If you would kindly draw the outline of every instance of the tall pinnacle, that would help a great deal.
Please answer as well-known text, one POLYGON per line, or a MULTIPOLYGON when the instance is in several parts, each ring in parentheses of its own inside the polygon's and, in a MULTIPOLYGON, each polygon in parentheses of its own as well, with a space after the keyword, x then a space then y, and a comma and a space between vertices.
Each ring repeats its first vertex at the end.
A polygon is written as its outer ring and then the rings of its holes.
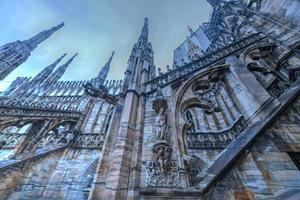
POLYGON ((65 53, 53 63, 46 67, 34 77, 31 81, 31 82, 35 84, 39 84, 48 78, 48 77, 53 71, 56 66, 67 54, 65 53))
POLYGON ((9 74, 28 59, 31 54, 32 51, 42 42, 51 36, 54 32, 58 30, 64 26, 64 22, 48 30, 43 31, 32 37, 26 40, 22 41, 18 41, 6 44, 1 47, 0 48, 0 80, 2 80, 9 74))
POLYGON ((148 31, 149 33, 148 28, 148 18, 145 18, 144 21, 144 25, 142 29, 141 35, 139 39, 140 40, 142 40, 148 42, 148 31))
POLYGON ((112 54, 107 62, 101 69, 97 77, 96 78, 96 86, 101 85, 103 85, 106 79, 110 69, 110 67, 112 60, 113 57, 115 52, 113 50, 112 54))
POLYGON ((48 38, 55 32, 64 26, 64 24, 63 22, 61 23, 56 26, 55 26, 48 30, 45 30, 32 37, 27 40, 23 41, 28 45, 28 47, 32 50, 38 46, 36 45, 38 45, 42 42, 48 38))
POLYGON ((22 96, 25 94, 29 94, 35 90, 43 81, 47 79, 54 69, 57 64, 66 56, 66 53, 58 59, 53 63, 46 67, 36 75, 33 79, 26 83, 22 85, 14 91, 13 92, 10 96, 10 97, 17 98, 18 96, 22 96))
POLYGON ((66 63, 62 65, 57 69, 44 81, 43 86, 44 87, 49 87, 51 85, 56 83, 62 76, 66 70, 69 65, 78 54, 77 52, 76 54, 69 59, 66 63))

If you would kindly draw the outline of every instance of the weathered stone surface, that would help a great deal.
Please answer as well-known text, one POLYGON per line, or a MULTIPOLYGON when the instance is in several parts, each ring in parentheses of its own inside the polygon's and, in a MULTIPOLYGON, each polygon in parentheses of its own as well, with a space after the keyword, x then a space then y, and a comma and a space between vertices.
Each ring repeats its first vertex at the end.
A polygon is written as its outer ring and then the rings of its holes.
MULTIPOLYGON (((291 0, 282 1, 276 0, 269 1, 251 0, 248 5, 242 1, 210 1, 213 8, 211 22, 205 24, 195 31, 190 29, 190 35, 174 52, 174 60, 173 67, 168 66, 165 74, 159 68, 157 76, 152 46, 148 39, 148 19, 145 19, 140 37, 133 47, 125 73, 123 81, 105 81, 112 61, 112 56, 100 71, 98 76, 88 81, 58 81, 74 57, 53 72, 54 68, 60 61, 64 55, 33 78, 21 77, 15 80, 0 98, 0 160, 0 189, 0 199, 29 199, 92 199, 206 199, 213 200, 296 199, 300 193, 300 102, 299 27, 298 2, 291 0)), ((43 41, 62 25, 40 34, 27 41, 11 43, 0 47, 0 80, 28 58, 29 54, 39 42, 43 41), (24 55, 20 59, 17 55, 24 55)))

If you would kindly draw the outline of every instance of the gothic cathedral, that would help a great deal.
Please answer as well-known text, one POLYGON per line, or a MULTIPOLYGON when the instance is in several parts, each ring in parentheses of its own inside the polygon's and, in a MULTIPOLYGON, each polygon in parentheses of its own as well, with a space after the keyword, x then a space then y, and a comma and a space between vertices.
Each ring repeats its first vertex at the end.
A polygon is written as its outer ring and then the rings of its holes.
MULTIPOLYGON (((148 37, 150 33, 146 17, 139 38, 133 46, 122 80, 107 80, 114 52, 95 77, 85 81, 65 81, 59 80, 73 60, 78 58, 77 54, 69 56, 63 55, 32 78, 19 76, 0 96, 0 200, 34 200, 38 199, 55 200, 113 200, 206 199, 211 200, 300 199, 300 17, 299 13, 300 5, 299 0, 208 0, 213 8, 209 22, 204 23, 196 30, 189 29, 189 35, 174 51, 173 64, 164 71, 154 65, 154 52, 148 37)), ((65 25, 63 23, 41 32, 29 39, 6 44, 0 47, 0 80, 2 80, 27 59, 36 47, 65 25)))

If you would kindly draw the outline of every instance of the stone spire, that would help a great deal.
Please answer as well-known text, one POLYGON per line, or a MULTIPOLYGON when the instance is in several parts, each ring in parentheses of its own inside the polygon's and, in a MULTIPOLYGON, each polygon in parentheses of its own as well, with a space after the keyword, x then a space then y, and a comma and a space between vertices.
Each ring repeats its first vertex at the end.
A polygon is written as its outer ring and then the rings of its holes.
POLYGON ((46 67, 33 78, 30 82, 32 82, 32 84, 37 85, 41 84, 42 82, 48 78, 53 71, 56 66, 67 54, 65 53, 53 63, 46 67))
POLYGON ((43 88, 47 88, 52 85, 56 83, 63 75, 69 65, 78 54, 76 53, 74 56, 69 59, 66 63, 62 65, 57 69, 43 82, 42 87, 43 88))
POLYGON ((18 41, 6 44, 0 47, 0 80, 2 80, 8 75, 16 68, 27 60, 31 54, 31 53, 37 46, 39 44, 43 41, 50 37, 54 32, 58 30, 64 26, 64 22, 48 30, 43 31, 38 34, 27 40, 22 41, 18 41))
POLYGON ((154 58, 153 53, 152 46, 150 42, 148 42, 148 18, 144 18, 144 24, 142 29, 141 34, 138 40, 134 45, 128 61, 127 68, 125 72, 125 74, 123 82, 123 87, 122 91, 124 92, 128 89, 134 90, 138 90, 141 88, 142 82, 147 82, 145 81, 155 77, 155 73, 154 58), (142 75, 142 73, 146 74, 148 75, 142 75), (141 77, 139 76, 143 76, 143 78, 141 77))
POLYGON ((96 78, 96 87, 100 85, 103 85, 106 79, 110 69, 110 67, 112 60, 113 57, 115 52, 112 52, 112 54, 107 62, 101 69, 97 77, 96 78))
POLYGON ((20 97, 26 95, 24 94, 29 94, 33 92, 43 81, 47 79, 52 72, 56 66, 66 55, 66 53, 58 59, 53 63, 46 67, 40 72, 31 80, 23 84, 14 91, 13 92, 10 96, 12 98, 20 97))
POLYGON ((64 26, 64 24, 63 22, 55 26, 48 30, 45 30, 41 32, 27 40, 24 41, 28 46, 31 51, 37 47, 40 43, 44 41, 48 38, 55 32, 64 26))

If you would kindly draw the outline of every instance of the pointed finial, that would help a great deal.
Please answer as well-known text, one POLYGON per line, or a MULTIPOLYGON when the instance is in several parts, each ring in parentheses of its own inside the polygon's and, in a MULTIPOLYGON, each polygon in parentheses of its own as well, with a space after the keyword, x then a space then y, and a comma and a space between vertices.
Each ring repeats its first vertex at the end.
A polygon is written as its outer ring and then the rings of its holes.
POLYGON ((107 62, 101 69, 97 77, 96 78, 96 86, 103 85, 106 79, 110 69, 110 65, 115 52, 113 50, 112 54, 107 62))
POLYGON ((65 25, 63 21, 62 23, 61 23, 56 26, 56 30, 60 29, 61 28, 65 25))
POLYGON ((148 18, 144 18, 144 24, 142 30, 142 32, 140 38, 141 39, 147 42, 148 40, 148 18))
POLYGON ((61 57, 56 60, 53 64, 56 65, 68 54, 66 53, 64 53, 61 57))
POLYGON ((108 63, 110 64, 112 60, 115 53, 115 51, 113 51, 110 58, 109 59, 108 63))
POLYGON ((144 26, 146 26, 147 28, 148 24, 148 18, 146 18, 148 17, 144 18, 144 26))
POLYGON ((69 65, 78 54, 79 53, 75 53, 65 64, 65 65, 69 65))

